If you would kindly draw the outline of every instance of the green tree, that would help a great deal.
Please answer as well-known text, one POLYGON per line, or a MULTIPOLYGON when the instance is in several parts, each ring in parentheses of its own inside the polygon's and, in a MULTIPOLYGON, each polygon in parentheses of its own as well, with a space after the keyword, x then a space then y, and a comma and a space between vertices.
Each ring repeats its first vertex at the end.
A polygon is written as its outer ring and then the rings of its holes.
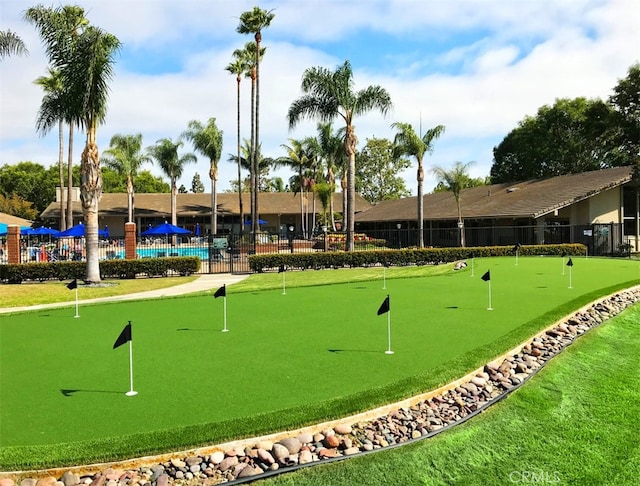
POLYGON ((619 151, 622 158, 620 165, 632 165, 634 169, 634 178, 640 185, 640 63, 636 63, 629 68, 627 77, 618 81, 609 100, 615 111, 615 121, 618 128, 619 151))
POLYGON ((223 132, 219 130, 216 124, 216 119, 212 117, 208 121, 206 126, 196 120, 189 121, 188 128, 181 136, 191 141, 195 151, 200 153, 209 159, 210 164, 209 175, 211 182, 211 230, 213 235, 217 235, 217 184, 219 175, 218 168, 218 164, 221 157, 223 144, 223 132))
POLYGON ((170 193, 170 185, 160 177, 154 176, 149 170, 144 170, 139 172, 134 182, 135 190, 138 193, 170 193))
POLYGON ((397 157, 394 153, 394 145, 390 140, 377 138, 366 139, 366 145, 356 156, 356 191, 372 204, 385 200, 397 199, 409 196, 411 192, 407 189, 404 179, 397 174, 410 167, 410 161, 402 157, 397 157))
MULTIPOLYGON (((318 133, 317 138, 320 149, 320 153, 326 167, 327 173, 326 178, 331 190, 331 196, 329 200, 329 204, 330 224, 332 231, 336 230, 335 220, 334 216, 333 193, 335 193, 335 184, 336 174, 344 174, 347 165, 347 161, 344 150, 344 128, 334 133, 332 123, 318 123, 317 128, 318 133)), ((342 176, 341 181, 344 196, 346 193, 346 177, 342 176)), ((346 215, 346 198, 342 197, 343 201, 342 213, 346 215)), ((329 221, 324 223, 329 225, 329 221)))
POLYGON ((27 161, 12 165, 5 165, 0 168, 0 194, 6 197, 12 197, 14 194, 23 200, 32 203, 35 209, 40 213, 49 205, 50 201, 55 200, 55 189, 57 178, 57 170, 47 170, 43 165, 32 162, 27 161), (55 175, 52 179, 51 175, 55 175))
POLYGON ((126 190, 128 197, 128 222, 133 222, 134 206, 134 180, 138 171, 143 164, 153 162, 147 153, 142 152, 142 134, 130 135, 125 135, 115 134, 110 141, 110 147, 103 152, 102 160, 106 166, 114 170, 126 179, 126 190))
POLYGON ((164 174, 170 179, 171 197, 171 221, 173 225, 177 225, 176 197, 178 192, 177 181, 182 175, 184 171, 184 166, 188 163, 194 163, 198 161, 196 157, 193 153, 188 153, 181 156, 178 155, 178 150, 183 144, 182 140, 174 143, 170 138, 164 138, 157 141, 156 144, 148 148, 148 153, 157 161, 158 165, 164 174))
POLYGON ((391 108, 392 104, 388 92, 380 86, 370 86, 357 92, 353 91, 353 71, 348 60, 343 65, 338 67, 335 72, 321 67, 308 68, 304 73, 301 87, 304 95, 293 102, 288 111, 289 129, 294 128, 302 118, 317 118, 321 121, 327 122, 340 117, 345 123, 344 151, 348 160, 347 181, 347 227, 346 250, 352 252, 354 248, 355 208, 355 160, 357 139, 353 122, 355 116, 364 114, 374 109, 379 109, 384 116, 391 108))
POLYGON ((6 57, 13 55, 27 55, 28 51, 22 39, 15 33, 9 30, 4 31, 0 31, 0 60, 2 60, 6 57))
POLYGON ((34 83, 43 88, 45 95, 42 101, 36 125, 37 130, 43 135, 49 132, 52 124, 57 122, 58 128, 58 158, 60 197, 60 218, 59 225, 61 231, 67 228, 66 220, 65 203, 64 151, 64 104, 62 100, 63 92, 63 84, 59 70, 49 68, 48 72, 49 76, 42 76, 37 78, 34 83))
POLYGON ((424 247, 424 211, 423 190, 424 174, 423 159, 426 152, 433 153, 433 142, 443 134, 445 130, 445 125, 439 125, 430 129, 423 135, 418 135, 410 124, 397 122, 392 124, 392 128, 397 130, 394 140, 394 152, 397 157, 405 155, 416 159, 418 165, 417 172, 417 216, 419 232, 419 248, 424 247))
POLYGON ((31 220, 35 220, 38 215, 38 210, 33 207, 33 203, 29 201, 26 201, 16 194, 14 193, 8 197, 7 197, 0 193, 0 213, 3 213, 26 219, 31 220))
POLYGON ((194 193, 204 193, 205 189, 204 185, 201 180, 201 178, 198 172, 196 172, 193 177, 192 179, 191 188, 191 192, 194 193))
POLYGON ((614 111, 612 107, 601 100, 588 100, 584 98, 558 99, 553 106, 546 105, 540 108, 535 117, 527 117, 517 125, 494 150, 494 160, 491 170, 492 183, 510 182, 526 179, 534 179, 601 169, 621 165, 622 161, 617 154, 618 143, 615 136, 614 111))
POLYGON ((468 184, 471 179, 468 174, 468 168, 475 162, 470 162, 464 163, 456 161, 451 169, 447 170, 439 166, 434 166, 432 171, 439 181, 447 190, 452 192, 454 198, 456 203, 458 218, 459 238, 460 246, 465 247, 464 226, 462 217, 460 201, 462 189, 469 187, 468 184))
POLYGON ((237 181, 240 219, 240 232, 243 233, 244 221, 244 212, 241 187, 242 185, 242 179, 240 159, 241 159, 241 137, 240 124, 241 120, 240 101, 240 87, 242 76, 247 74, 250 64, 247 58, 247 50, 238 49, 233 52, 233 59, 225 69, 232 74, 236 74, 237 96, 236 94, 237 114, 237 141, 237 159, 237 181))
POLYGON ((303 140, 289 139, 289 145, 283 144, 280 146, 286 151, 286 156, 279 158, 281 164, 297 172, 297 176, 290 177, 289 184, 294 194, 300 193, 301 229, 303 235, 307 235, 306 220, 307 222, 305 201, 306 201, 305 193, 309 185, 309 180, 305 178, 305 172, 311 167, 311 160, 315 155, 311 146, 310 137, 303 140))

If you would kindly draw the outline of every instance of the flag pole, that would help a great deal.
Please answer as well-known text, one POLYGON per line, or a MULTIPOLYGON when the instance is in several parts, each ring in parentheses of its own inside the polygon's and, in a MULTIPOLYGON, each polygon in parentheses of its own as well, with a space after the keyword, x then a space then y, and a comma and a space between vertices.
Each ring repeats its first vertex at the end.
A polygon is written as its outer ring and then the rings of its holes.
POLYGON ((491 280, 489 280, 488 283, 488 295, 489 305, 487 309, 488 310, 493 310, 492 306, 491 297, 491 280))
POLYGON ((79 317, 78 306, 78 289, 76 285, 75 292, 75 296, 76 304, 75 306, 76 312, 74 317, 77 318, 79 317))
POLYGON ((573 288, 572 287, 572 266, 569 266, 569 289, 573 288))
POLYGON ((565 264, 564 259, 564 255, 562 255, 562 275, 565 275, 565 268, 564 270, 565 264))
POLYGON ((286 295, 286 275, 285 277, 286 271, 282 271, 281 273, 283 274, 283 280, 282 284, 283 286, 283 290, 282 295, 286 295))
POLYGON ((137 391, 134 391, 133 384, 133 365, 132 344, 132 340, 129 340, 129 347, 130 369, 130 391, 126 392, 126 396, 133 396, 137 395, 137 391))
POLYGON ((225 295, 223 298, 223 314, 224 326, 222 332, 228 332, 227 325, 227 319, 226 298, 226 293, 225 291, 225 295))
POLYGON ((387 313, 388 321, 388 350, 384 353, 387 354, 394 354, 394 353, 391 349, 391 334, 390 315, 390 309, 387 313))
POLYGON ((518 248, 516 248, 515 261, 515 265, 518 266, 518 248))

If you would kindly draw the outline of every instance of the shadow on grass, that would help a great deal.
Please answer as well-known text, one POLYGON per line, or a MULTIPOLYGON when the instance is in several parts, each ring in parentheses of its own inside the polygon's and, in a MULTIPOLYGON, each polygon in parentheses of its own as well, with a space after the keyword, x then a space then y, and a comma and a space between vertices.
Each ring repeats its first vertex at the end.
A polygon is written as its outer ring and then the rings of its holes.
POLYGON ((350 349, 329 349, 326 351, 333 353, 349 352, 374 353, 378 353, 381 351, 377 350, 370 350, 350 349))
POLYGON ((60 392, 66 397, 71 397, 77 393, 96 393, 117 394, 125 394, 121 391, 103 390, 78 389, 60 389, 60 392))
POLYGON ((212 332, 216 331, 214 329, 206 328, 179 328, 175 330, 177 331, 181 331, 198 332, 212 332))

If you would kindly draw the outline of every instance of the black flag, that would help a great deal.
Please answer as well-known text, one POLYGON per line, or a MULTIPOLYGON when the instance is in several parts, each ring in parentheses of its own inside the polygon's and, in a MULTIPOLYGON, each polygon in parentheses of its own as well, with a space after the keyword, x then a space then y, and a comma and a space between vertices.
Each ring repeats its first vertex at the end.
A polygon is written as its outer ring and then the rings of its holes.
POLYGON ((513 251, 516 252, 521 248, 521 244, 519 243, 515 243, 517 244, 513 247, 513 251))
POLYGON ((286 266, 284 265, 280 265, 278 272, 279 273, 286 272, 286 266))
POLYGON ((217 290, 214 294, 214 298, 222 297, 226 297, 226 284, 225 284, 217 290))
POLYGON ((490 281, 490 272, 489 270, 480 278, 484 281, 490 281))
POLYGON ((572 259, 570 257, 566 265, 570 267, 574 266, 573 265, 572 259))
POLYGON ((131 320, 129 322, 122 331, 115 342, 113 346, 113 350, 120 346, 132 340, 131 320))
POLYGON ((563 251, 561 255, 562 258, 565 258, 567 255, 565 251, 563 251))
POLYGON ((73 281, 67 284, 67 288, 70 290, 72 290, 77 289, 78 285, 77 284, 77 279, 74 279, 73 281))
POLYGON ((389 296, 387 296, 379 308, 377 312, 378 316, 386 313, 390 311, 390 301, 389 296))

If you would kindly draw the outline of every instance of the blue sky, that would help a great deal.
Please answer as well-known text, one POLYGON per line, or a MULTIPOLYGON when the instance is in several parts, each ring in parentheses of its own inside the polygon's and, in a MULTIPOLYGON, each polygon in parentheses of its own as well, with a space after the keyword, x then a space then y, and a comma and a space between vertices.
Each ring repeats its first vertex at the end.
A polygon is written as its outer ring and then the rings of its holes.
MULTIPOLYGON (((264 155, 274 157, 285 155, 280 145, 315 133, 315 122, 306 122, 289 132, 285 114, 292 101, 300 96, 300 79, 305 68, 320 66, 333 69, 348 59, 353 66, 355 90, 377 83, 388 90, 395 108, 385 118, 376 112, 355 120, 360 149, 369 137, 393 138, 392 122, 409 122, 418 130, 444 124, 447 131, 434 143, 434 152, 425 160, 427 169, 435 164, 447 168, 457 161, 472 162, 472 176, 488 176, 492 161, 492 150, 519 121, 560 97, 607 98, 617 82, 640 57, 640 26, 636 0, 379 0, 298 0, 261 2, 238 0, 78 0, 91 23, 116 35, 124 45, 116 61, 106 122, 98 131, 99 150, 107 149, 112 135, 142 133, 145 147, 166 136, 176 140, 192 118, 204 123, 212 116, 225 135, 219 185, 223 192, 235 176, 235 166, 227 161, 228 153, 235 153, 236 121, 236 80, 225 69, 234 50, 253 38, 235 33, 240 14, 256 5, 276 13, 271 26, 262 33, 267 52, 261 67, 261 139, 264 155)), ((46 73, 47 62, 35 30, 21 19, 23 11, 36 3, 22 0, 0 0, 0 29, 16 31, 24 39, 31 54, 27 58, 12 57, 0 63, 0 165, 29 160, 48 166, 57 163, 57 131, 41 138, 35 131, 34 124, 42 93, 32 80, 46 73)), ((208 189, 208 161, 198 155, 198 163, 186 167, 181 183, 190 188, 193 175, 198 172, 208 189)), ((249 139, 249 110, 250 82, 242 81, 242 136, 249 139)), ((402 174, 414 195, 416 188, 414 166, 402 174)), ((74 160, 79 164, 83 135, 76 136, 74 160)), ((429 192, 437 183, 428 173, 424 189, 429 192)), ((273 173, 287 179, 291 173, 281 170, 273 173)), ((155 166, 147 166, 154 174, 162 174, 155 166)))

